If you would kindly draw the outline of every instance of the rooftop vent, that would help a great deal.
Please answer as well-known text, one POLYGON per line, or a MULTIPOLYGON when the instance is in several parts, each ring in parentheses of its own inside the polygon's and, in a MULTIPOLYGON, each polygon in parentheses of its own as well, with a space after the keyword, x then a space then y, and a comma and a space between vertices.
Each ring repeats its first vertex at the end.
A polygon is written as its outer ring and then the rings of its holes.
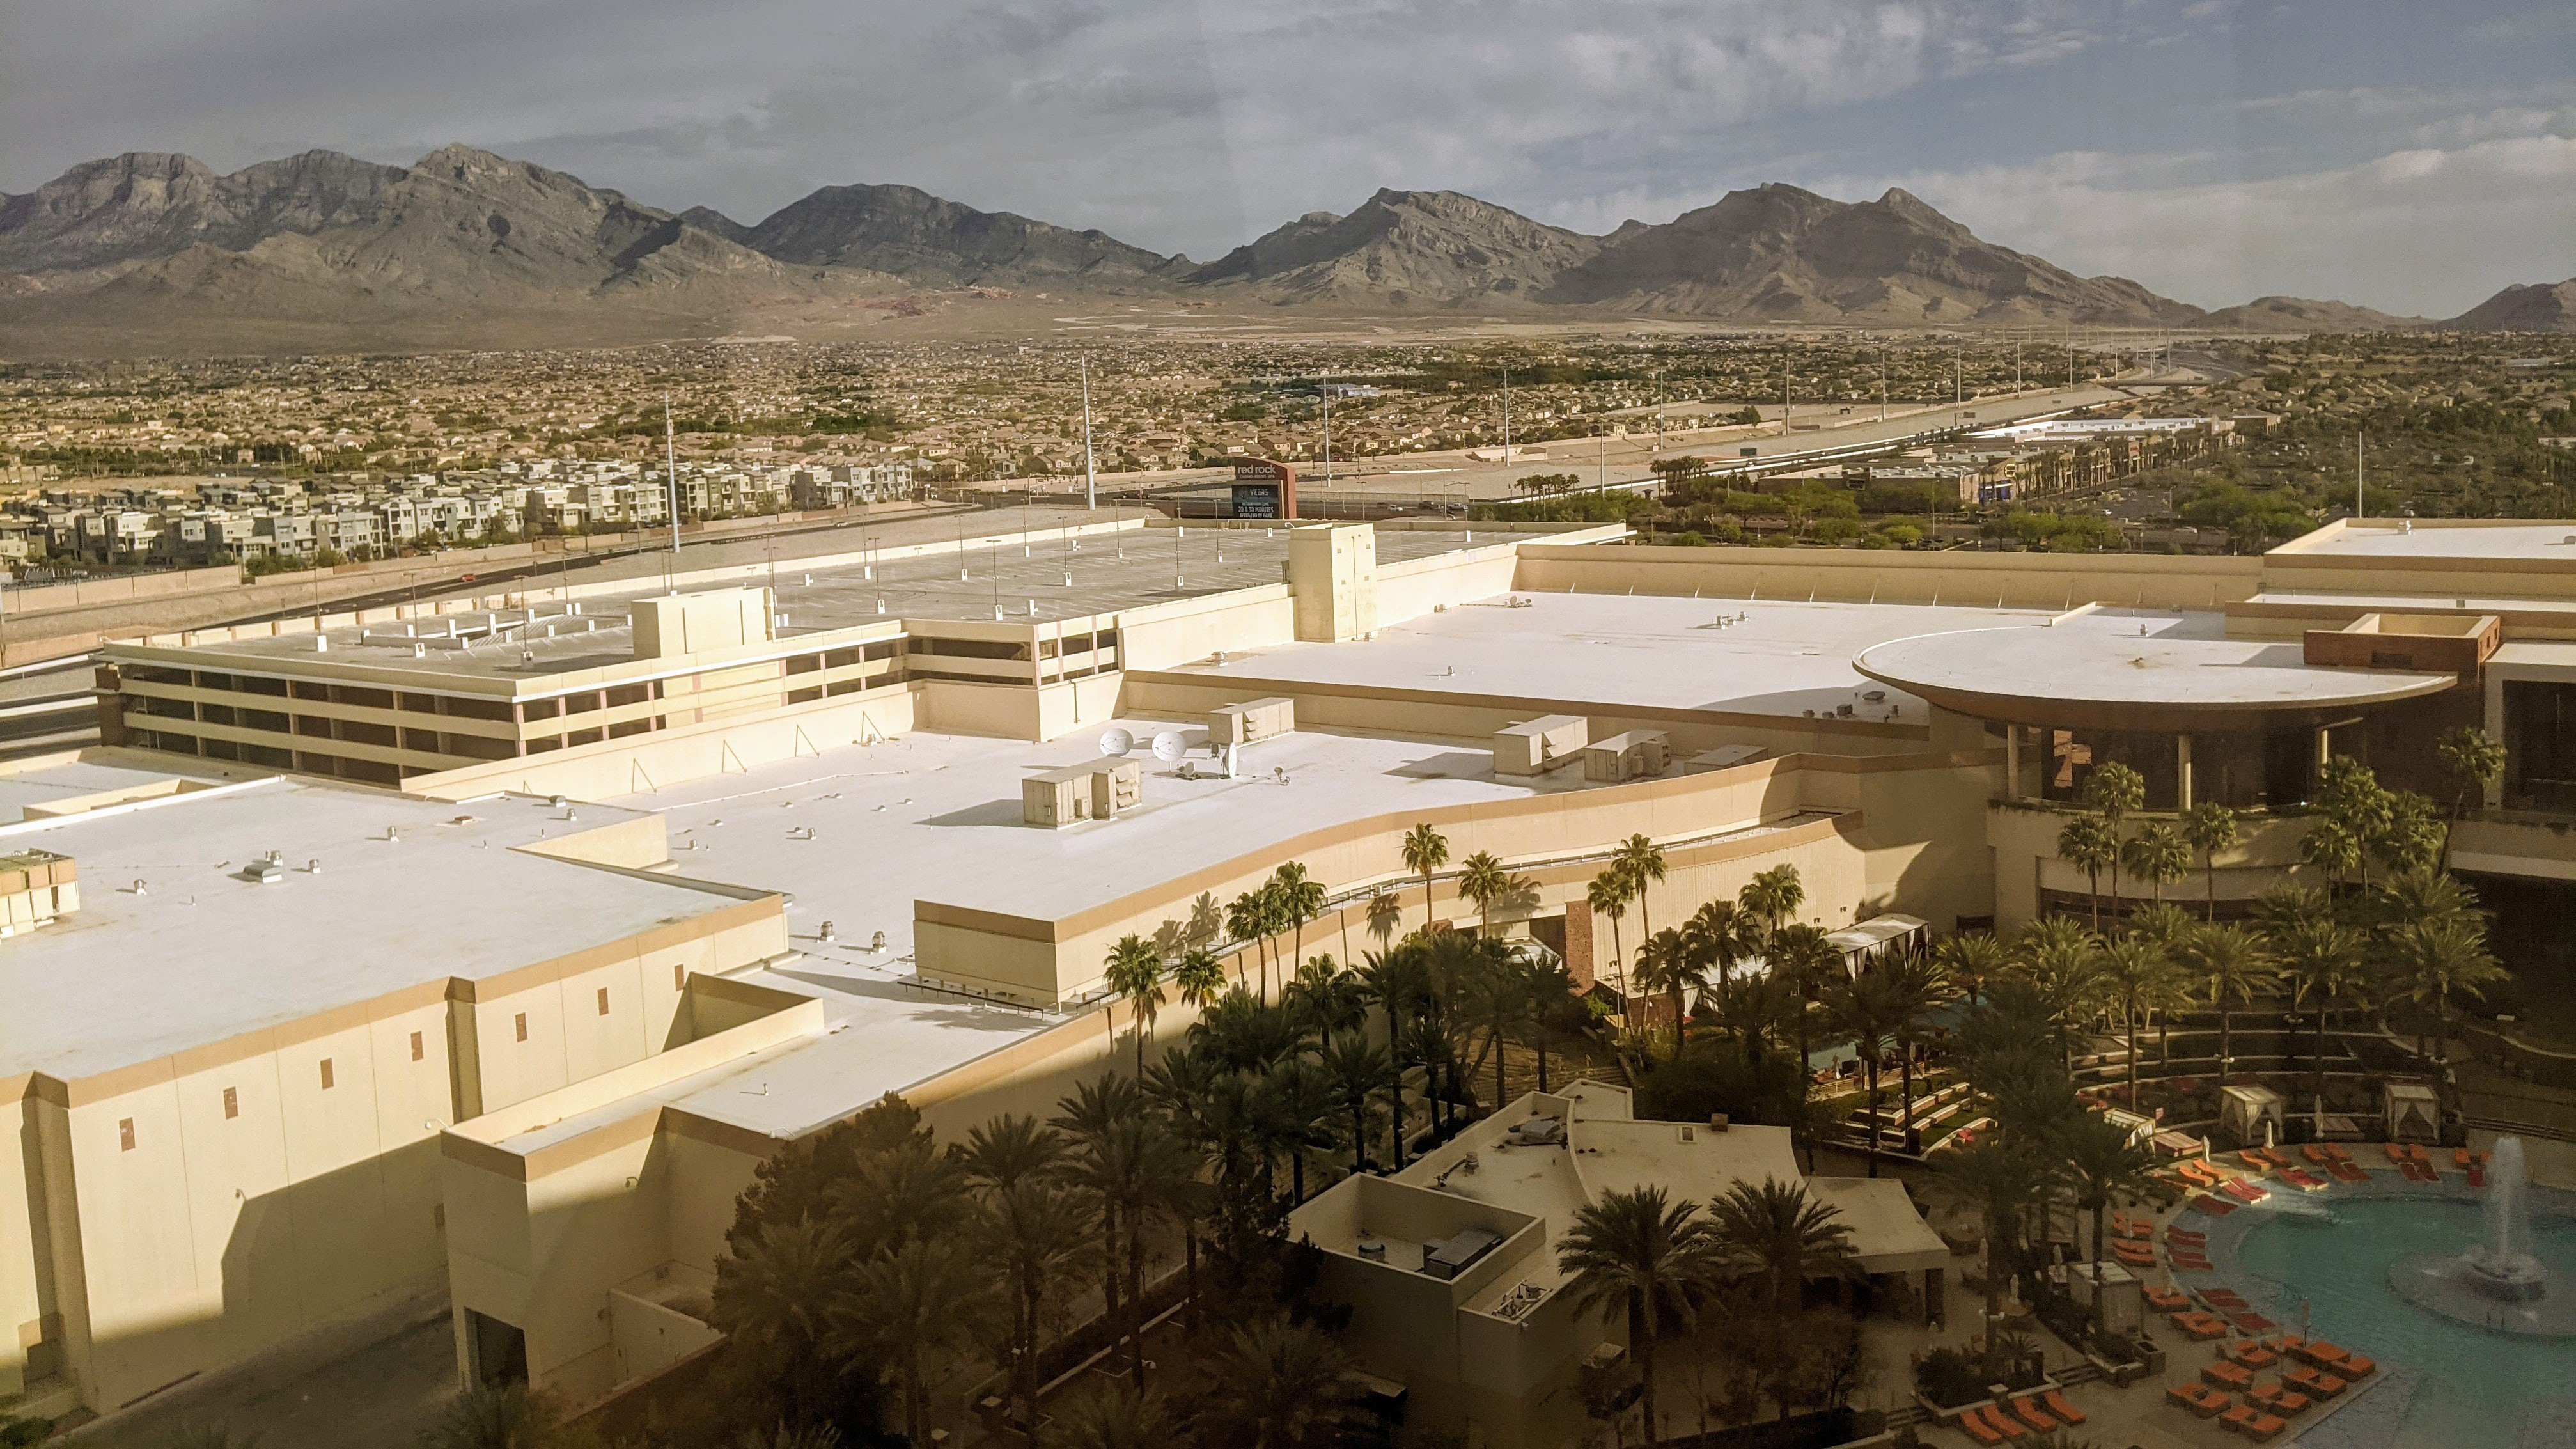
POLYGON ((1387 1260, 1388 1253, 1386 1243, 1381 1239, 1371 1237, 1359 1239, 1355 1246, 1358 1256, 1368 1261, 1383 1262, 1387 1260))
POLYGON ((1445 1241, 1437 1240, 1423 1244, 1423 1274, 1444 1280, 1452 1280, 1502 1243, 1501 1236, 1487 1229, 1465 1229, 1445 1241))

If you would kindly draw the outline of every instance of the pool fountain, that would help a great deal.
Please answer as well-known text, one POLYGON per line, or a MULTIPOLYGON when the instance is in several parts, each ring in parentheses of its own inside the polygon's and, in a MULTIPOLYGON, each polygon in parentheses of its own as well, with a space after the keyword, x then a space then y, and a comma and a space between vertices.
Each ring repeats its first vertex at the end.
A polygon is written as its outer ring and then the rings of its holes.
POLYGON ((2552 1336, 2576 1334, 2576 1293, 2565 1288, 2553 1295, 2548 1271, 2530 1245, 2527 1197, 2529 1174, 2521 1139, 2506 1135, 2496 1140, 2483 1204, 2479 1241, 2462 1254, 2416 1254, 2390 1266, 2390 1285, 2418 1307, 2496 1331, 2552 1336))

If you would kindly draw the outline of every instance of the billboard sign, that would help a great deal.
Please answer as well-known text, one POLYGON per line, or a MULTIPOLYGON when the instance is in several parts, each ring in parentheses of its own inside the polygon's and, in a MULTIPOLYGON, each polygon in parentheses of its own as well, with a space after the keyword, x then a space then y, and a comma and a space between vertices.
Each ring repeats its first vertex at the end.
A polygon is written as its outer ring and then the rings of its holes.
POLYGON ((1275 460, 1246 458, 1235 461, 1230 516, 1240 519, 1288 520, 1296 517, 1296 471, 1292 465, 1275 460))

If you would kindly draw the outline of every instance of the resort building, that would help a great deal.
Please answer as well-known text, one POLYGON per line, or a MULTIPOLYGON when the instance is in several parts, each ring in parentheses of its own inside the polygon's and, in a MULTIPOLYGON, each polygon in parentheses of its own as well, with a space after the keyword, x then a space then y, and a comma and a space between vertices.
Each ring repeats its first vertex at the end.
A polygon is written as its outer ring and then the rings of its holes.
MULTIPOLYGON (((1589 911, 1585 886, 1633 834, 1666 851, 1651 919, 1794 864, 1815 925, 1941 933, 2089 902, 2088 881, 2053 855, 2061 813, 2104 760, 2146 775, 2148 817, 2219 799, 2247 813, 2205 886, 2225 914, 2291 869, 2319 761, 2346 753, 2423 789, 2440 729, 2473 723, 2507 744, 2506 777, 2455 837, 2460 868, 2560 890, 2576 868, 2576 576, 2566 525, 2338 523, 2260 558, 1634 547, 1618 529, 1442 523, 1211 527, 1107 512, 1007 533, 884 541, 675 576, 653 558, 422 604, 116 642, 103 651, 101 749, 0 776, 11 898, 0 954, 0 1086, 31 1148, 0 1175, 0 1392, 106 1414, 240 1365, 352 1345, 367 1328, 453 1305, 461 1377, 524 1376, 581 1403, 707 1342, 703 1302, 737 1195, 765 1155, 897 1091, 947 1137, 1002 1110, 1036 1111, 1136 1047, 1127 1013, 1103 1010, 1103 958, 1122 936, 1208 945, 1243 971, 1255 943, 1227 940, 1220 903, 1297 860, 1328 894, 1291 949, 1353 958, 1418 925, 1483 919, 1448 868, 1415 875, 1400 842, 1419 823, 1527 880, 1489 924, 1619 993, 1636 932, 1589 911)), ((1773 1133, 1631 1122, 1624 1102, 1592 1091, 1510 1107, 1406 1174, 1340 1184, 1305 1210, 1320 1245, 1426 1334, 1373 1367, 1490 1433, 1609 1334, 1551 1306, 1550 1233, 1600 1183, 1670 1173, 1700 1199, 1791 1166, 1773 1133), (1470 1226, 1500 1239, 1434 1292, 1356 1245, 1447 1238, 1470 1226), (1501 1168, 1553 1160, 1498 1136, 1550 1115, 1585 1152, 1522 1185, 1501 1168), (1511 1340, 1520 1386, 1479 1381, 1476 1344, 1511 1340), (1515 1318, 1476 1295, 1529 1283, 1515 1318)), ((1866 1236, 1872 1274, 1937 1302, 1937 1261, 1901 1205, 1823 1182, 1866 1236)), ((1191 1013, 1167 1005, 1152 1040, 1177 1038, 1191 1013)))

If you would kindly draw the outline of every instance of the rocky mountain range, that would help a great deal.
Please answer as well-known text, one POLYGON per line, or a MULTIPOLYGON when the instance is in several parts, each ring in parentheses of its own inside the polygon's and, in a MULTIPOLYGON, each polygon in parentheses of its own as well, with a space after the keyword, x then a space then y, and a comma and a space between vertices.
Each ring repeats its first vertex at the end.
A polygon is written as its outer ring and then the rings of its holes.
POLYGON ((2576 277, 2553 285, 2539 284, 2508 287, 2453 322, 2462 329, 2537 332, 2576 332, 2576 277))
POLYGON ((2510 289, 2457 320, 2430 324, 2337 303, 2273 297, 2210 314, 2118 277, 2084 277, 1984 239, 1901 189, 1854 204, 1777 183, 1739 191, 1660 225, 1632 220, 1605 237, 1563 230, 1458 192, 1382 190, 1347 215, 1309 213, 1206 265, 1006 212, 985 212, 902 185, 827 186, 748 226, 703 206, 672 214, 535 164, 452 145, 399 168, 318 150, 220 175, 188 156, 141 152, 85 163, 25 195, 0 195, 0 352, 252 350, 604 342, 864 326, 943 308, 956 293, 1148 298, 1324 314, 1467 313, 1582 319, 1644 316, 1717 322, 1888 326, 2083 325, 2310 331, 2425 326, 2566 330, 2576 314, 2576 283, 2510 289))

